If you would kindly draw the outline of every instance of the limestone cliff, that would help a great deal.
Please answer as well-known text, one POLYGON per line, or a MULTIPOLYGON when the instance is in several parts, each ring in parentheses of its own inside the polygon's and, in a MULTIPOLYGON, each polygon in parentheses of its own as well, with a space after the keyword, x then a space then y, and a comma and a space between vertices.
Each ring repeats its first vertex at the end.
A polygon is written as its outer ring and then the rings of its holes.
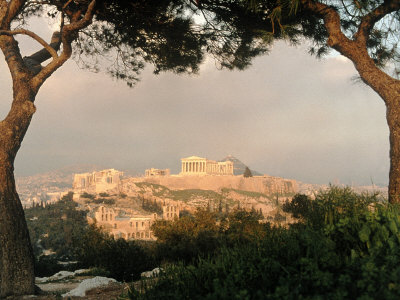
POLYGON ((189 189, 197 189, 219 191, 224 188, 240 190, 261 193, 267 195, 284 195, 297 193, 298 189, 297 182, 294 180, 275 177, 264 175, 266 176, 257 176, 246 178, 242 176, 173 176, 142 178, 131 178, 128 180, 135 182, 145 182, 157 184, 168 187, 170 189, 178 190, 189 189))

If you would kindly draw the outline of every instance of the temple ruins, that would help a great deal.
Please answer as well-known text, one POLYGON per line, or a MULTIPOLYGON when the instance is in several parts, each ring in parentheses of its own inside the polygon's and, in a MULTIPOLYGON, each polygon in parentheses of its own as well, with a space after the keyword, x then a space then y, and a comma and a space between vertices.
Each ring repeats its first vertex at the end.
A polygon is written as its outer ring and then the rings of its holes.
POLYGON ((233 175, 233 162, 229 161, 219 162, 205 158, 194 156, 189 157, 180 159, 182 164, 181 167, 181 171, 180 175, 186 176, 187 175, 233 175))
MULTIPOLYGON (((115 238, 122 238, 128 240, 154 240, 156 239, 151 228, 152 225, 155 221, 160 219, 155 212, 149 215, 135 215, 137 216, 129 215, 119 216, 118 213, 121 209, 117 207, 110 207, 103 205, 97 206, 87 205, 86 207, 88 211, 87 218, 89 223, 94 223, 115 238)), ((165 220, 171 221, 180 217, 180 206, 171 204, 162 206, 163 212, 162 219, 165 220)))
POLYGON ((100 171, 89 173, 74 174, 73 187, 74 191, 82 191, 98 193, 104 192, 108 190, 114 189, 120 185, 122 176, 123 176, 123 172, 112 169, 108 169, 100 171))
POLYGON ((152 168, 150 169, 146 169, 145 172, 145 177, 162 176, 169 176, 170 174, 170 170, 168 169, 160 169, 152 168))

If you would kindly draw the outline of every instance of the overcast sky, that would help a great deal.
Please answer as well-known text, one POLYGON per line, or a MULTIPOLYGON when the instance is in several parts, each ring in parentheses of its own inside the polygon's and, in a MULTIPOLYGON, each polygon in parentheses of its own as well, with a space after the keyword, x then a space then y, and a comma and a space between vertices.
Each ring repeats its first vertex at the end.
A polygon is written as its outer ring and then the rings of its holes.
MULTIPOLYGON (((296 48, 280 43, 275 45, 270 54, 254 60, 253 66, 245 71, 218 71, 210 59, 203 65, 199 76, 180 76, 169 73, 154 76, 149 68, 143 72, 141 81, 132 90, 123 82, 115 82, 105 74, 96 74, 79 69, 73 61, 69 62, 48 79, 36 98, 37 111, 16 159, 16 174, 21 176, 43 172, 70 165, 93 164, 144 173, 145 168, 170 168, 173 174, 179 172, 180 158, 193 155, 219 160, 230 154, 235 156, 253 169, 266 174, 291 178, 312 183, 339 182, 349 184, 388 184, 389 157, 388 129, 385 118, 385 107, 382 100, 369 87, 351 80, 356 72, 351 62, 340 56, 332 56, 321 61, 308 55, 304 45, 296 48)), ((11 83, 8 71, 1 56, 0 86, 1 90, 0 117, 5 117, 11 103, 11 83)), ((44 30, 44 38, 49 38, 51 34, 44 30)))

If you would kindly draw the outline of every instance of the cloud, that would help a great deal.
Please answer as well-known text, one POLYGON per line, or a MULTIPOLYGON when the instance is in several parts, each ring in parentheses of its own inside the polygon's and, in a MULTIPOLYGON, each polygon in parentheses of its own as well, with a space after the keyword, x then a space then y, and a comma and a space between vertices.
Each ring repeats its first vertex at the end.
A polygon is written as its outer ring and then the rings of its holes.
MULTIPOLYGON (((167 72, 155 77, 149 68, 143 72, 142 79, 134 89, 130 89, 122 82, 114 81, 104 74, 95 74, 79 69, 73 62, 69 62, 48 79, 39 93, 36 102, 37 110, 16 162, 16 171, 20 174, 29 174, 70 164, 85 163, 94 163, 141 172, 150 167, 171 168, 173 172, 178 172, 181 157, 192 155, 206 156, 212 159, 220 159, 229 154, 233 154, 256 170, 269 174, 313 182, 326 183, 336 179, 348 183, 354 182, 369 184, 372 176, 375 183, 387 183, 388 165, 388 132, 385 120, 385 107, 379 97, 369 88, 351 81, 356 72, 351 62, 337 55, 319 61, 307 54, 305 46, 294 48, 278 43, 269 56, 257 58, 251 67, 244 71, 219 71, 215 69, 213 61, 209 58, 197 76, 178 76, 167 72)), ((5 116, 10 102, 6 99, 11 97, 11 87, 6 68, 1 64, 0 87, 9 93, 0 104, 0 114, 5 116)))

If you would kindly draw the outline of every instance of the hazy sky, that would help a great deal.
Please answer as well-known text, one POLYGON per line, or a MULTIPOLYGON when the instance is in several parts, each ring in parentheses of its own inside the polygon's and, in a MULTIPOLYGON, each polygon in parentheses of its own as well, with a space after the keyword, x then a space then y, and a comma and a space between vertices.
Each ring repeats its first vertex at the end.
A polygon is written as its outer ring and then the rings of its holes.
MULTIPOLYGON (((141 81, 132 90, 123 82, 116 82, 103 73, 96 74, 79 69, 72 60, 48 79, 40 91, 36 99, 37 110, 16 160, 16 175, 28 175, 77 164, 93 164, 120 169, 130 169, 142 174, 147 167, 170 168, 173 173, 179 172, 180 158, 193 155, 219 160, 231 153, 252 168, 262 173, 314 183, 340 182, 350 184, 388 184, 389 157, 388 132, 383 101, 368 87, 360 83, 354 83, 351 79, 356 73, 352 63, 340 56, 318 60, 308 55, 305 46, 294 48, 281 43, 275 45, 270 54, 256 59, 247 71, 218 71, 211 60, 203 65, 199 76, 179 76, 169 73, 153 76, 150 67, 143 72, 141 81)), ((0 117, 5 117, 11 102, 11 85, 10 76, 1 56, 0 86, 1 90, 0 117)), ((48 39, 51 34, 43 30, 44 38, 48 39)))

